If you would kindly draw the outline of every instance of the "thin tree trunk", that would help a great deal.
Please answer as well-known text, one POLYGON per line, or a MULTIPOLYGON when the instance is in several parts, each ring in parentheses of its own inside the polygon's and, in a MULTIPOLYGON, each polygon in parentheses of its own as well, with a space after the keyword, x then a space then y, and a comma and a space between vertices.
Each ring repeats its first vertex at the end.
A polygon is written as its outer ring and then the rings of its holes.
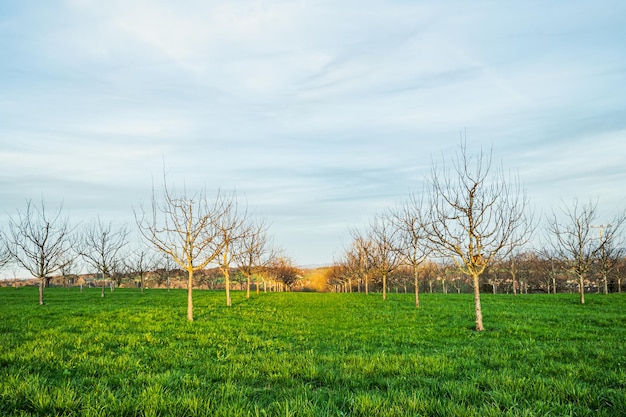
POLYGON ((603 290, 605 295, 608 294, 608 280, 606 275, 604 275, 603 278, 603 283, 604 287, 603 290))
POLYGON ((44 278, 40 278, 39 293, 39 305, 44 305, 44 278))
POLYGON ((387 278, 386 273, 383 273, 382 278, 382 285, 383 283, 382 292, 382 296, 383 300, 386 300, 387 284, 387 278))
POLYGON ((224 275, 225 279, 226 299, 226 305, 230 307, 232 303, 231 301, 230 288, 230 282, 229 271, 225 268, 224 275))
POLYGON ((194 320, 193 315, 193 297, 192 293, 193 289, 193 271, 191 268, 188 272, 188 281, 187 285, 188 295, 187 299, 188 303, 187 312, 187 317, 189 321, 193 321, 194 320))
POLYGON ((106 282, 104 278, 104 274, 103 273, 102 281, 101 294, 101 298, 104 298, 105 296, 105 282, 106 282))
POLYGON ((251 278, 250 276, 247 276, 247 280, 246 295, 246 299, 249 299, 250 297, 251 278))
POLYGON ((418 268, 414 268, 414 275, 415 295, 415 304, 416 308, 419 308, 419 273, 417 269, 418 268))
POLYGON ((579 285, 580 299, 580 303, 583 304, 585 303, 585 299, 584 280, 582 275, 580 276, 579 277, 579 285))
POLYGON ((476 318, 475 322, 477 331, 485 331, 483 324, 481 305, 480 297, 479 280, 478 275, 473 275, 474 291, 475 313, 476 318))

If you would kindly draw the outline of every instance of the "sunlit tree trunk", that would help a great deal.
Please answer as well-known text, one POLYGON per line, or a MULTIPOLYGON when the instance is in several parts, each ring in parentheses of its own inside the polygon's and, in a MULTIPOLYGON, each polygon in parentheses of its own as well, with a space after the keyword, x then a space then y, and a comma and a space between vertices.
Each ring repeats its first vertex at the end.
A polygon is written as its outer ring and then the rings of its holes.
POLYGON ((475 316, 476 331, 482 331, 484 330, 482 314, 480 295, 479 284, 479 276, 475 274, 472 275, 472 279, 474 287, 474 294, 475 316))

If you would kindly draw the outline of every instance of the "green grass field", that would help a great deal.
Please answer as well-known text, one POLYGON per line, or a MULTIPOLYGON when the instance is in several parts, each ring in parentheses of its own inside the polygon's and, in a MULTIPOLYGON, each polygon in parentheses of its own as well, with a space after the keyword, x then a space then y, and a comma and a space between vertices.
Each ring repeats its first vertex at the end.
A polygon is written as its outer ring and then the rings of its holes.
POLYGON ((136 290, 119 289, 102 300, 98 289, 46 289, 46 305, 38 306, 36 288, 0 288, 0 416, 432 416, 625 416, 626 408, 626 295, 589 295, 585 306, 577 304, 577 295, 483 295, 486 332, 474 332, 472 295, 423 294, 419 311, 408 294, 391 294, 386 302, 378 295, 294 293, 260 294, 247 301, 242 293, 234 292, 233 307, 227 309, 222 292, 195 291, 195 323, 186 322, 186 295, 184 291, 147 290, 143 296, 136 290))

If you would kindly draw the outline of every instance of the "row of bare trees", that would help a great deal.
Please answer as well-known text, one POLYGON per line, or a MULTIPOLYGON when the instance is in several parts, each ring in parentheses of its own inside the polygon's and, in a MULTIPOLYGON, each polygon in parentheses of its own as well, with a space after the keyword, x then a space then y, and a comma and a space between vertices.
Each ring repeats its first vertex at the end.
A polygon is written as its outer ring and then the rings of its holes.
MULTIPOLYGON (((364 230, 351 230, 351 243, 330 273, 330 283, 337 288, 353 288, 353 283, 357 281, 357 289, 368 293, 372 282, 379 284, 382 298, 386 298, 390 277, 394 279, 396 288, 409 286, 406 281, 410 276, 415 294, 415 304, 418 308, 421 274, 428 274, 430 288, 434 281, 442 282, 444 292, 449 281, 455 286, 466 285, 473 290, 474 298, 476 331, 484 330, 480 297, 481 284, 488 282, 495 283, 505 270, 514 293, 527 289, 528 280, 521 280, 520 262, 531 252, 527 247, 537 227, 526 193, 517 177, 506 173, 501 166, 493 165, 491 153, 470 154, 463 141, 457 153, 449 160, 443 159, 441 165, 434 162, 423 192, 411 194, 405 203, 375 216, 364 230), (452 271, 454 279, 448 280, 449 273, 440 271, 452 271), (433 272, 438 278, 433 280, 433 272)), ((624 253, 623 227, 626 217, 624 213, 618 213, 608 224, 598 225, 597 203, 580 204, 575 199, 572 207, 566 206, 560 211, 546 217, 547 226, 543 238, 543 248, 537 251, 535 267, 546 265, 539 260, 549 259, 551 267, 566 271, 577 278, 580 302, 584 304, 585 288, 589 286, 590 274, 593 268, 601 274, 605 293, 608 288, 608 278, 611 273, 617 271, 624 253)), ((552 288, 556 289, 556 269, 543 271, 552 281, 552 288)))
POLYGON ((153 190, 152 202, 148 210, 141 207, 135 211, 135 218, 143 243, 129 251, 129 230, 124 226, 118 228, 99 219, 80 227, 72 226, 60 207, 51 215, 43 202, 38 206, 27 200, 26 209, 9 218, 8 228, 0 233, 0 268, 11 261, 39 279, 39 303, 43 305, 45 284, 55 275, 69 276, 77 270, 82 260, 82 267, 98 274, 101 279, 101 296, 105 297, 105 283, 112 285, 124 277, 123 270, 139 278, 142 292, 145 287, 145 276, 163 271, 165 275, 175 267, 186 272, 188 293, 187 318, 193 321, 193 300, 194 274, 213 266, 220 270, 225 282, 226 304, 230 306, 231 271, 235 269, 246 278, 246 296, 250 298, 250 288, 256 274, 262 274, 264 282, 276 282, 289 287, 300 275, 290 260, 275 249, 269 236, 267 222, 252 217, 245 206, 240 204, 235 193, 229 194, 218 192, 214 198, 209 198, 204 190, 191 195, 171 189, 164 179, 162 193, 158 194, 153 190))

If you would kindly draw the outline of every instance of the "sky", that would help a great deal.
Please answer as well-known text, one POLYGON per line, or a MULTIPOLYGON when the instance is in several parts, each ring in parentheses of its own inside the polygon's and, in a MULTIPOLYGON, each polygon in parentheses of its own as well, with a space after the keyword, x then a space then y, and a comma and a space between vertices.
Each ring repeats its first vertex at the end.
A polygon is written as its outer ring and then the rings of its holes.
POLYGON ((597 201, 603 214, 626 208, 626 2, 619 0, 550 1, 370 0, 271 1, 51 0, 47 2, 0 0, 0 228, 29 199, 54 207, 61 204, 74 223, 96 218, 135 228, 133 209, 149 202, 153 183, 160 184, 165 173, 168 183, 191 190, 235 190, 249 211, 268 220, 275 243, 299 265, 325 265, 337 260, 350 240, 349 229, 363 227, 375 214, 401 202, 421 187, 432 163, 457 151, 463 131, 470 151, 493 149, 494 160, 520 177, 539 216, 575 199, 597 201))

